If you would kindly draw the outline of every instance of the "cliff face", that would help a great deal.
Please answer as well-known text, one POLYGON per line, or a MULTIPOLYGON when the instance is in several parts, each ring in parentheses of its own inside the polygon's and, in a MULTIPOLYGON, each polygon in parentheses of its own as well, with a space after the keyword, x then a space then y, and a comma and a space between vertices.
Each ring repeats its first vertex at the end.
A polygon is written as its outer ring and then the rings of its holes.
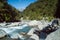
POLYGON ((56 5, 58 1, 59 0, 39 0, 36 2, 31 4, 25 9, 23 13, 25 14, 23 14, 24 18, 27 16, 30 18, 28 19, 42 19, 44 17, 48 17, 48 19, 50 19, 54 18, 54 15, 56 11, 56 5))
POLYGON ((18 11, 18 10, 7 3, 7 0, 0 0, 0 22, 4 22, 4 21, 8 22, 12 22, 19 21, 20 11, 18 11))

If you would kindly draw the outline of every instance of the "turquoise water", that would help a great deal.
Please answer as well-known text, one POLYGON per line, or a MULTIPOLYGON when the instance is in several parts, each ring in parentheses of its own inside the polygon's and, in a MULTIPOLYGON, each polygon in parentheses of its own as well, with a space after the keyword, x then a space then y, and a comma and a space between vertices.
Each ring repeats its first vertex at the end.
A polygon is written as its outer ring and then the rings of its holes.
POLYGON ((24 27, 24 28, 17 31, 18 32, 27 32, 25 33, 30 32, 28 31, 32 28, 28 26, 24 27))
MULTIPOLYGON (((22 33, 20 32, 28 33, 31 28, 32 27, 26 26, 22 29, 13 29, 14 31, 13 31, 7 35, 10 35, 1 39, 0 40, 14 40, 8 37, 10 37, 10 36, 16 33, 22 33)), ((9 30, 10 31, 8 28, 7 32, 7 34, 9 30)), ((11 29, 11 30, 12 30, 12 29, 11 29)))

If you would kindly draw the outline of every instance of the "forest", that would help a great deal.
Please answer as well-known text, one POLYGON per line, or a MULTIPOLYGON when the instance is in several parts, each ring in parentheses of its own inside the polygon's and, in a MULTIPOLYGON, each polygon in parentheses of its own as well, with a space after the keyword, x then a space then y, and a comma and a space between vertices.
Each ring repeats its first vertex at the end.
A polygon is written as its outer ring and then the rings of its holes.
POLYGON ((24 20, 28 20, 26 19, 31 20, 40 20, 44 18, 50 21, 50 20, 55 18, 55 16, 54 16, 56 12, 57 8, 58 0, 37 0, 36 2, 32 3, 27 7, 26 8, 23 12, 21 12, 17 9, 9 4, 8 3, 7 1, 9 0, 0 0, 0 22, 13 22, 20 21, 20 19, 22 16, 24 20))
POLYGON ((31 4, 27 7, 26 8, 23 12, 23 18, 27 19, 25 18, 29 17, 27 18, 31 20, 37 19, 35 20, 40 20, 44 18, 48 19, 46 20, 50 20, 56 17, 54 16, 56 11, 57 7, 58 0, 39 0, 36 2, 31 4))
POLYGON ((0 0, 0 22, 11 22, 20 21, 19 17, 20 19, 20 11, 13 7, 9 4, 8 3, 7 1, 9 0, 0 0))

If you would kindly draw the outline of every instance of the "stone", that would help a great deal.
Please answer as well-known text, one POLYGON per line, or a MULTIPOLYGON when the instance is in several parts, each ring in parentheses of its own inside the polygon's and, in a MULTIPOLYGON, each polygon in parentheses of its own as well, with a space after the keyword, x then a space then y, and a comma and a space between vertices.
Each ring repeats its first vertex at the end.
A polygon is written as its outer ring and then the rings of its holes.
POLYGON ((0 38, 5 37, 6 36, 6 32, 4 30, 0 29, 0 38))
POLYGON ((48 35, 46 39, 44 40, 60 40, 60 29, 59 29, 54 32, 48 35))

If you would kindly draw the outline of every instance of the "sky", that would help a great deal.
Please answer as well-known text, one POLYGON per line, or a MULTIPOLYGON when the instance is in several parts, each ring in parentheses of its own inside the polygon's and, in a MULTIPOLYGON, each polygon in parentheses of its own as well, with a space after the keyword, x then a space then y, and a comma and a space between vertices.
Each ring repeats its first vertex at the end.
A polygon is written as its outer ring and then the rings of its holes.
POLYGON ((8 0, 8 3, 17 9, 21 11, 22 11, 30 4, 37 1, 38 0, 8 0))

